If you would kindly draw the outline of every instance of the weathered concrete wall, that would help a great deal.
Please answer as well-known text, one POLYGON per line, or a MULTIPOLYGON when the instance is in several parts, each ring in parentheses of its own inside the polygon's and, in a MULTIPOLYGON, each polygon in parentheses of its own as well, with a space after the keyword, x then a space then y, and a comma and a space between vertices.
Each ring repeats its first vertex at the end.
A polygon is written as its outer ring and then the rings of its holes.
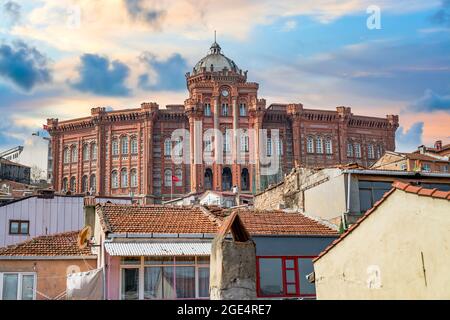
POLYGON ((232 299, 243 300, 256 299, 256 253, 255 244, 252 240, 245 242, 236 242, 218 237, 213 240, 211 252, 210 277, 210 300, 234 300, 232 299))
MULTIPOLYGON (((96 259, 83 259, 78 260, 74 259, 75 260, 0 260, 0 272, 35 272, 37 277, 36 298, 38 300, 55 299, 66 291, 67 275, 70 272, 82 272, 94 269, 96 268, 97 263, 96 259)), ((62 299, 65 299, 64 295, 62 299)))
POLYGON ((317 295, 318 299, 450 299, 450 274, 449 270, 450 254, 450 201, 419 196, 396 190, 374 212, 336 246, 314 263, 317 295))

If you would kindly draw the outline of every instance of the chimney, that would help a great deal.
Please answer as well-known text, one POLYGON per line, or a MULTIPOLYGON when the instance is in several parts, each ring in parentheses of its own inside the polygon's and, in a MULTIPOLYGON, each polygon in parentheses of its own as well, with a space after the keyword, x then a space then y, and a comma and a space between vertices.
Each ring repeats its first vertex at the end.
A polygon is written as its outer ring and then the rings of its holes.
POLYGON ((442 140, 437 140, 434 145, 434 147, 437 151, 441 151, 442 149, 442 140))

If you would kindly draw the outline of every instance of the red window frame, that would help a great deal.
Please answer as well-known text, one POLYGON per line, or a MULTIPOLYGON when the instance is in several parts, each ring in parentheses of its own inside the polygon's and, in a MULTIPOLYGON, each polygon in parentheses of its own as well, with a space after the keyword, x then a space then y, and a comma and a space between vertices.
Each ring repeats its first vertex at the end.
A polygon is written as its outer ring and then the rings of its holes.
MULTIPOLYGON (((256 256, 256 273, 257 279, 256 283, 257 295, 258 298, 268 298, 291 297, 316 297, 316 294, 302 294, 300 291, 300 281, 302 281, 299 276, 298 260, 299 258, 306 259, 313 259, 317 256, 256 256), (260 259, 282 259, 282 272, 283 290, 283 294, 279 295, 261 295, 260 292, 260 259), (288 282, 286 276, 286 271, 294 269, 295 275, 295 282, 288 282), (286 260, 293 260, 294 264, 294 268, 286 268, 286 260), (295 286, 295 293, 288 293, 287 286, 294 284, 295 286)), ((306 279, 302 280, 306 282, 306 279)))

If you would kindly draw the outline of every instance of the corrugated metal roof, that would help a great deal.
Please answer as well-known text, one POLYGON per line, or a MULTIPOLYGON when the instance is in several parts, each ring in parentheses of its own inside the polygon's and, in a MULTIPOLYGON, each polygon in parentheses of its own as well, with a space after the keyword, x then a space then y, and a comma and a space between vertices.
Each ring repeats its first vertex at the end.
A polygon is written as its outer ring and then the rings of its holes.
POLYGON ((166 243, 155 242, 151 243, 134 243, 112 242, 110 243, 105 243, 105 250, 112 256, 195 256, 210 255, 211 251, 211 243, 200 242, 166 243))

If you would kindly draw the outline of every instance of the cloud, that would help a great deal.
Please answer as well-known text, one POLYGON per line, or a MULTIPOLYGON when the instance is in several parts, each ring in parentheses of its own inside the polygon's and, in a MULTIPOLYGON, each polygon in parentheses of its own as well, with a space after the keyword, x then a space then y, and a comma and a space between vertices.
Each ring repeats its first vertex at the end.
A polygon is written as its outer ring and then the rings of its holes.
POLYGON ((297 26, 297 22, 294 20, 288 20, 283 24, 282 31, 287 32, 294 30, 297 26))
POLYGON ((422 138, 423 132, 424 122, 417 122, 412 124, 410 128, 406 131, 403 127, 399 127, 396 132, 396 150, 405 152, 414 150, 420 145, 422 145, 422 138))
POLYGON ((450 113, 450 95, 441 95, 437 94, 431 90, 427 89, 422 97, 417 100, 418 101, 413 102, 407 110, 409 111, 424 112, 445 111, 450 113))
POLYGON ((126 87, 125 82, 130 72, 129 67, 123 63, 117 60, 111 61, 106 57, 94 54, 85 54, 81 56, 81 64, 78 68, 78 71, 80 79, 74 83, 70 83, 73 88, 83 92, 89 92, 97 95, 116 96, 126 96, 130 94, 130 89, 126 87))
POLYGON ((26 91, 33 89, 36 85, 51 82, 51 71, 48 64, 48 59, 34 47, 30 47, 25 43, 21 41, 15 41, 12 45, 4 44, 0 46, 0 76, 10 81, 20 88, 26 91))
POLYGON ((442 0, 441 6, 439 10, 431 17, 431 20, 435 23, 440 25, 444 25, 450 27, 450 0, 442 0))
POLYGON ((145 1, 141 0, 124 0, 126 8, 130 16, 134 19, 140 20, 145 22, 153 26, 157 26, 162 18, 165 16, 166 12, 165 10, 161 10, 153 8, 154 3, 151 7, 145 6, 145 1))
POLYGON ((153 82, 148 72, 139 76, 139 87, 146 90, 152 89, 161 90, 172 90, 174 91, 186 89, 185 74, 189 69, 187 62, 181 55, 177 53, 172 55, 165 60, 157 60, 153 53, 145 52, 140 56, 140 60, 149 66, 156 74, 156 78, 153 82))
POLYGON ((10 19, 12 24, 13 24, 17 23, 20 19, 21 15, 21 5, 13 1, 7 1, 3 6, 4 12, 8 15, 10 19))

